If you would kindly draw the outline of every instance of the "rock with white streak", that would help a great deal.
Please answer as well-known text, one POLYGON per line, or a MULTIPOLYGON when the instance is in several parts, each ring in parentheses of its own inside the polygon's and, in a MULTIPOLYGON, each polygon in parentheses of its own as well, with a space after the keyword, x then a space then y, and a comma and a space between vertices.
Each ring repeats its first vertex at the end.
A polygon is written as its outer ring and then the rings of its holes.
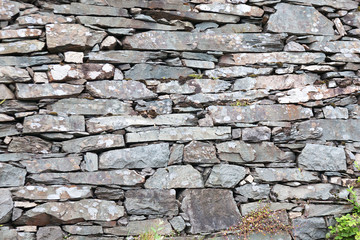
POLYGON ((21 165, 24 166, 29 173, 37 173, 53 171, 60 172, 66 172, 79 171, 80 169, 80 164, 82 160, 82 156, 72 155, 68 155, 70 156, 55 158, 40 158, 36 159, 24 160, 20 161, 21 165))
POLYGON ((74 85, 63 83, 36 84, 27 84, 17 83, 16 86, 16 92, 15 92, 17 99, 24 100, 36 100, 46 98, 63 98, 75 96, 79 95, 84 89, 84 86, 80 85, 74 85))
POLYGON ((330 53, 345 53, 343 54, 350 53, 360 53, 360 41, 356 40, 357 41, 341 41, 317 42, 310 44, 310 50, 315 51, 320 51, 330 53))
POLYGON ((19 6, 17 2, 6 0, 2 0, 0 3, 0 20, 2 21, 7 20, 11 20, 13 16, 14 16, 19 13, 19 6))
POLYGON ((182 94, 201 93, 199 92, 206 93, 215 93, 224 91, 228 89, 231 85, 232 84, 227 81, 210 79, 192 79, 187 81, 183 84, 180 84, 179 81, 172 81, 165 83, 160 83, 157 87, 157 93, 171 93, 182 94))
POLYGON ((4 83, 23 82, 27 82, 31 81, 31 78, 27 70, 21 68, 8 66, 2 66, 4 67, 0 67, 0 83, 4 83))
POLYGON ((23 25, 28 26, 38 25, 43 26, 47 24, 54 24, 69 23, 73 23, 75 22, 75 18, 70 16, 64 17, 66 16, 55 15, 55 14, 43 12, 44 13, 38 13, 21 16, 16 19, 19 25, 23 25))
POLYGON ((9 54, 22 54, 35 52, 40 51, 44 48, 45 44, 44 42, 37 40, 24 40, 22 41, 13 42, 5 43, 0 43, 0 55, 9 54))
POLYGON ((184 156, 183 161, 186 163, 190 163, 203 164, 220 163, 220 162, 216 157, 216 150, 213 144, 201 142, 199 141, 192 141, 192 142, 184 147, 184 156))
POLYGON ((92 80, 113 79, 115 67, 110 64, 102 64, 86 63, 79 65, 53 65, 49 66, 49 70, 48 74, 50 81, 55 82, 72 80, 81 79, 92 80))
POLYGON ((295 181, 300 182, 319 182, 320 180, 317 173, 303 170, 302 169, 294 168, 255 168, 255 172, 260 180, 264 182, 291 182, 295 181))
POLYGON ((24 28, 24 29, 4 30, 0 30, 0 39, 10 39, 27 38, 36 38, 41 36, 42 32, 42 30, 38 29, 28 29, 24 28))
POLYGON ((348 109, 343 107, 335 107, 335 108, 331 106, 327 106, 322 109, 324 114, 324 117, 330 119, 348 119, 349 116, 348 109))
POLYGON ((239 66, 236 66, 232 67, 226 67, 218 68, 211 70, 207 70, 205 71, 205 75, 212 78, 226 78, 245 77, 251 75, 268 75, 274 70, 271 68, 256 68, 239 66))
POLYGON ((251 6, 243 4, 238 4, 236 5, 224 3, 212 3, 208 4, 201 4, 196 6, 196 9, 203 11, 213 12, 242 16, 248 16, 261 17, 265 11, 261 9, 261 8, 253 6, 251 6))
POLYGON ((112 51, 107 51, 91 52, 87 54, 87 59, 88 57, 89 62, 104 62, 104 61, 108 63, 143 63, 149 60, 153 59, 162 58, 166 58, 167 54, 160 52, 141 51, 127 50, 110 50, 112 51))
POLYGON ((55 132, 85 132, 85 121, 84 116, 75 116, 75 115, 67 117, 67 116, 40 115, 39 115, 35 115, 31 116, 25 117, 23 125, 24 125, 23 133, 32 133, 55 132))

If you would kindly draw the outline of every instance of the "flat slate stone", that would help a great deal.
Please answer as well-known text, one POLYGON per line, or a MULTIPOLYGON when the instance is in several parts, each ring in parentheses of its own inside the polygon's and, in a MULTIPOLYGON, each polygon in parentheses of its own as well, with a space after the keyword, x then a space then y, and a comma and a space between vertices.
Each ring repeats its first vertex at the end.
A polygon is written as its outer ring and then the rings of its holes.
POLYGON ((213 33, 200 33, 180 32, 158 31, 148 31, 146 32, 140 33, 125 37, 123 44, 125 49, 163 50, 188 51, 213 51, 236 52, 262 52, 281 51, 283 47, 281 40, 285 38, 285 35, 279 34, 272 34, 266 33, 262 34, 256 33, 232 34, 225 33, 220 35, 213 33))
POLYGON ((243 216, 246 215, 255 210, 262 207, 269 206, 269 209, 272 211, 285 210, 283 209, 290 210, 298 206, 296 205, 298 204, 283 202, 273 202, 265 203, 267 202, 256 201, 258 202, 253 202, 249 203, 241 204, 241 212, 243 216))
POLYGON ((314 172, 307 171, 297 168, 255 168, 255 173, 257 174, 257 178, 265 182, 290 182, 294 181, 301 182, 320 182, 320 177, 319 179, 318 173, 314 172))
MULTIPOLYGON (((356 11, 354 12, 350 12, 345 15, 345 16, 341 18, 342 20, 345 24, 359 28, 360 28, 360 12, 356 11)), ((357 5, 357 3, 354 4, 357 5)))
POLYGON ((184 147, 183 156, 183 161, 186 163, 205 164, 220 163, 216 156, 216 150, 214 145, 210 143, 206 143, 197 141, 192 141, 192 142, 184 147))
POLYGON ((201 93, 199 92, 206 93, 216 93, 224 91, 228 89, 231 85, 232 84, 227 81, 210 79, 192 79, 187 81, 183 84, 180 84, 179 81, 172 81, 164 83, 161 83, 157 85, 157 93, 165 93, 184 94, 201 93))
MULTIPOLYGON (((270 192, 270 188, 271 189, 269 184, 262 184, 254 183, 254 182, 250 184, 246 184, 236 188, 235 190, 235 194, 238 194, 247 199, 244 199, 247 203, 248 199, 255 200, 269 199, 270 192)), ((241 211, 243 215, 247 214, 243 207, 244 203, 241 206, 241 211)))
POLYGON ((180 141, 203 140, 230 139, 231 134, 231 127, 180 127, 176 128, 162 128, 158 130, 153 130, 141 132, 127 133, 126 136, 126 142, 130 143, 137 142, 160 141, 180 141))
POLYGON ((25 167, 29 173, 38 173, 52 171, 60 172, 64 172, 79 171, 80 169, 80 164, 82 160, 82 156, 72 155, 74 156, 69 156, 57 158, 40 158, 36 159, 24 160, 20 161, 21 165, 25 167))
POLYGON ((161 189, 184 188, 203 188, 204 186, 203 180, 201 174, 194 168, 190 165, 180 165, 178 166, 170 166, 166 168, 160 168, 147 180, 145 184, 145 188, 152 189, 156 188, 161 189))
POLYGON ((107 63, 105 64, 85 63, 83 64, 73 64, 53 65, 49 66, 48 75, 50 82, 57 82, 73 80, 81 79, 92 80, 97 80, 112 79, 114 76, 115 67, 112 65, 107 63))
POLYGON ((321 7, 326 6, 332 7, 338 9, 350 10, 355 9, 358 7, 358 3, 356 1, 350 0, 335 0, 337 1, 329 0, 287 0, 287 2, 291 2, 299 4, 299 3, 305 5, 312 5, 321 7))
POLYGON ((297 218, 293 220, 294 232, 293 230, 294 237, 301 239, 307 240, 320 239, 326 239, 326 233, 330 231, 329 230, 324 218, 320 217, 314 217, 310 218, 297 218))
POLYGON ((125 72, 125 77, 128 79, 134 80, 157 79, 177 79, 181 77, 187 77, 192 74, 195 74, 195 71, 193 69, 184 67, 170 67, 161 65, 141 64, 137 64, 134 66, 129 70, 125 72))
POLYGON ((219 3, 211 3, 207 4, 200 4, 196 6, 196 10, 197 9, 201 11, 204 11, 228 14, 230 15, 245 16, 249 16, 260 17, 264 14, 264 10, 260 8, 255 6, 251 6, 244 4, 239 4, 219 3))
POLYGON ((8 147, 8 152, 20 152, 39 153, 47 153, 51 152, 51 148, 52 144, 38 137, 32 136, 24 136, 20 137, 13 137, 8 147))
POLYGON ((223 230, 236 224, 240 221, 241 216, 235 202, 231 190, 215 189, 201 189, 192 190, 188 189, 184 191, 181 207, 182 211, 189 216, 191 225, 189 232, 193 234, 197 233, 223 230))
POLYGON ((345 50, 347 54, 348 53, 360 53, 360 41, 356 40, 358 41, 341 41, 321 42, 316 42, 309 45, 310 50, 315 51, 320 51, 330 53, 344 53, 345 50))
POLYGON ((72 1, 70 5, 54 5, 54 13, 68 15, 91 15, 100 16, 104 15, 109 16, 118 16, 129 17, 128 13, 126 9, 123 9, 105 6, 101 6, 91 5, 73 2, 72 1))
POLYGON ((69 23, 73 23, 75 22, 75 18, 70 16, 64 17, 66 16, 57 15, 50 13, 36 13, 34 14, 30 14, 23 16, 18 17, 16 20, 19 25, 23 26, 27 26, 38 25, 43 26, 47 24, 56 24, 69 23))
MULTIPOLYGON (((169 235, 173 232, 170 224, 167 220, 163 219, 148 219, 150 220, 138 221, 133 221, 129 222, 126 226, 120 226, 109 228, 104 228, 104 233, 108 234, 121 236, 138 235, 145 233, 149 231, 153 228, 155 229, 160 228, 160 230, 156 232, 161 235, 169 235)), ((110 238, 113 239, 113 237, 110 238)))
POLYGON ((156 125, 160 126, 161 125, 178 126, 195 125, 196 119, 194 115, 185 113, 177 113, 179 114, 174 114, 158 115, 154 118, 146 118, 142 116, 116 116, 93 118, 89 119, 86 124, 87 130, 90 133, 97 133, 105 131, 112 131, 121 129, 132 126, 151 126, 156 125))
POLYGON ((57 55, 47 55, 45 56, 1 56, 0 59, 0 66, 8 66, 25 67, 55 63, 59 63, 61 62, 61 58, 57 55))
POLYGON ((16 135, 20 134, 20 131, 17 129, 15 124, 1 124, 0 122, 0 137, 3 137, 16 135))
POLYGON ((26 170, 21 168, 15 167, 12 165, 4 163, 0 163, 0 187, 10 187, 23 186, 25 182, 26 170))
POLYGON ((37 183, 54 184, 78 184, 101 185, 110 185, 131 186, 135 186, 145 182, 145 178, 134 171, 125 169, 123 170, 110 171, 92 172, 85 172, 63 173, 49 173, 33 174, 28 177, 37 183))
POLYGON ((185 98, 185 102, 199 104, 206 104, 213 103, 217 104, 220 102, 233 102, 231 103, 238 101, 239 99, 244 100, 251 100, 263 98, 269 95, 268 91, 266 90, 250 90, 246 91, 243 91, 227 92, 211 94, 204 93, 200 93, 188 96, 185 98))
POLYGON ((248 106, 212 106, 208 107, 209 112, 214 122, 220 124, 242 122, 274 121, 290 121, 300 119, 305 119, 309 118, 313 116, 312 109, 303 107, 296 105, 252 105, 248 106))
POLYGON ((246 169, 243 167, 235 165, 225 164, 218 164, 213 167, 211 173, 208 178, 206 182, 205 186, 209 187, 224 188, 233 188, 245 177, 246 173, 246 169))
POLYGON ((178 207, 176 201, 176 191, 172 189, 172 190, 147 189, 146 189, 141 189, 137 190, 132 190, 126 191, 125 196, 125 200, 124 205, 126 210, 128 214, 143 215, 152 215, 150 214, 159 215, 174 216, 178 215, 178 207))
POLYGON ((11 54, 22 54, 35 52, 40 51, 44 48, 45 44, 44 42, 37 40, 24 40, 22 41, 13 42, 7 43, 0 43, 0 55, 11 54))
POLYGON ((27 70, 22 68, 7 66, 2 66, 4 67, 0 67, 0 83, 5 83, 24 82, 30 82, 31 80, 31 78, 27 70))
POLYGON ((272 73, 273 69, 274 68, 259 68, 247 67, 239 66, 236 66, 232 67, 222 67, 211 70, 207 70, 205 71, 205 75, 212 78, 231 78, 242 77, 251 76, 264 75, 268 75, 272 73))
POLYGON ((103 234, 103 230, 102 226, 96 225, 83 226, 75 225, 66 225, 64 226, 63 227, 64 231, 68 232, 69 234, 80 235, 96 235, 103 234))
POLYGON ((13 209, 13 203, 12 196, 10 191, 6 189, 0 189, 0 197, 1 195, 0 202, 0 223, 5 223, 11 220, 11 217, 13 209))
POLYGON ((11 20, 13 16, 14 16, 19 13, 19 3, 12 1, 6 0, 2 0, 0 4, 0 20, 4 21, 9 20, 11 20))
POLYGON ((130 100, 145 99, 154 98, 158 95, 146 88, 146 85, 138 81, 111 81, 103 80, 105 81, 100 81, 88 82, 86 85, 86 90, 89 91, 92 96, 102 98, 115 98, 123 100, 130 100))
POLYGON ((41 115, 40 115, 34 115, 25 117, 23 125, 24 125, 23 133, 35 133, 56 132, 85 132, 85 121, 84 116, 79 116, 73 115, 68 117, 66 116, 41 115))
POLYGON ((15 96, 13 92, 4 84, 0 84, 0 99, 15 99, 15 96))
POLYGON ((278 3, 275 7, 276 13, 272 14, 269 19, 267 23, 266 29, 271 32, 284 32, 292 34, 302 34, 325 35, 334 35, 333 22, 328 19, 315 9, 314 7, 306 6, 293 5, 285 3, 278 3), (298 19, 302 19, 302 21, 298 21, 298 19))
POLYGON ((22 199, 31 200, 75 200, 79 199, 88 198, 92 196, 91 187, 85 186, 36 186, 31 185, 12 189, 12 193, 15 199, 18 200, 22 199))
POLYGON ((167 54, 160 52, 141 51, 125 50, 113 50, 109 51, 105 51, 93 52, 88 53, 87 57, 89 62, 98 62, 117 63, 117 64, 124 63, 122 64, 129 63, 143 63, 147 61, 152 59, 165 58, 167 54))
POLYGON ((12 39, 29 38, 36 38, 41 36, 42 32, 42 30, 38 29, 30 29, 24 28, 24 29, 4 30, 0 30, 0 39, 12 39))
POLYGON ((346 171, 347 169, 345 152, 344 148, 335 147, 322 145, 318 144, 306 144, 305 148, 302 151, 298 158, 298 163, 300 168, 309 170, 322 171, 346 171))
POLYGON ((130 169, 139 168, 153 168, 166 167, 169 160, 170 152, 168 143, 160 143, 158 144, 153 144, 145 146, 140 146, 131 148, 112 150, 101 154, 99 160, 99 169, 113 169, 132 168, 130 169))
POLYGON ((16 95, 17 99, 24 100, 35 100, 47 98, 63 98, 76 96, 80 94, 84 90, 84 86, 80 85, 72 85, 64 83, 58 83, 36 84, 30 84, 16 83, 16 95))

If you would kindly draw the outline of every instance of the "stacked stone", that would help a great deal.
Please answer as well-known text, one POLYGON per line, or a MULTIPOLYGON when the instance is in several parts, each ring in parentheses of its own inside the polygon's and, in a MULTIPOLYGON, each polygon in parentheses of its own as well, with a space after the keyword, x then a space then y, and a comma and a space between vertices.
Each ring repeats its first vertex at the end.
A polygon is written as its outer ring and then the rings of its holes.
MULTIPOLYGON (((179 234, 172 239, 191 239, 200 234, 222 239, 217 233, 239 222, 242 216, 269 201, 271 210, 281 210, 284 221, 293 225, 296 239, 324 239, 329 225, 334 224, 334 217, 352 211, 348 201, 347 185, 355 185, 359 173, 356 165, 360 160, 360 111, 359 102, 360 80, 360 14, 357 0, 188 0, 141 0, 19 1, 1 0, 0 8, 0 239, 43 240, 48 239, 95 240, 122 239, 140 234, 161 224, 160 234, 179 234)), ((291 235, 279 233, 271 239, 292 239, 291 235)), ((250 239, 270 239, 256 234, 250 239)))

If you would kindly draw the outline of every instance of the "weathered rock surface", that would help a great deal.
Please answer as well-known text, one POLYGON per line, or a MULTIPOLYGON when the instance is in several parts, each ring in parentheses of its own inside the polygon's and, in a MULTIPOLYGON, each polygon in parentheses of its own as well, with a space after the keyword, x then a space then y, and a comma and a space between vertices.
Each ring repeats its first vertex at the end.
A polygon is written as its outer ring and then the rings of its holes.
POLYGON ((348 110, 347 108, 337 107, 327 106, 322 109, 324 114, 324 117, 328 119, 348 119, 349 113, 348 115, 348 110))
POLYGON ((79 65, 72 64, 74 65, 53 65, 49 66, 48 76, 51 82, 57 82, 73 80, 79 79, 94 80, 98 80, 109 79, 113 78, 115 69, 113 65, 109 64, 104 64, 86 63, 79 65))
POLYGON ((252 128, 246 128, 242 130, 242 140, 252 142, 269 141, 271 137, 271 132, 270 128, 266 127, 256 127, 252 128))
POLYGON ((148 179, 145 184, 145 188, 151 188, 149 189, 156 188, 162 189, 181 188, 200 188, 204 187, 204 185, 201 174, 195 169, 190 165, 185 165, 181 166, 170 166, 166 168, 159 168, 155 173, 155 174, 148 179))
POLYGON ((263 98, 268 95, 268 91, 266 90, 251 90, 247 91, 241 91, 227 92, 214 94, 210 94, 200 93, 192 95, 186 97, 185 102, 193 103, 198 104, 205 104, 223 102, 223 101, 230 102, 235 102, 239 100, 239 99, 246 100, 251 100, 263 98))
POLYGON ((0 137, 4 137, 9 136, 16 135, 20 134, 19 130, 17 129, 15 124, 0 124, 0 137))
POLYGON ((71 234, 78 235, 98 235, 103 233, 103 229, 102 226, 94 225, 88 226, 70 225, 66 225, 63 227, 64 231, 65 231, 71 234))
POLYGON ((15 167, 12 165, 4 163, 0 163, 0 187, 2 187, 23 186, 25 182, 26 170, 18 167, 15 167))
POLYGON ((303 170, 296 168, 255 168, 255 172, 260 180, 266 182, 289 182, 293 181, 302 182, 320 182, 320 178, 319 178, 317 173, 303 170))
POLYGON ((223 164, 218 164, 213 167, 210 175, 207 181, 206 182, 205 186, 210 187, 232 188, 233 188, 244 178, 246 173, 246 169, 243 167, 235 165, 223 164))
POLYGON ((67 117, 67 116, 40 115, 39 115, 35 115, 31 116, 25 117, 23 125, 24 125, 23 133, 33 133, 56 132, 85 132, 85 123, 84 116, 77 116, 75 115, 67 117))
POLYGON ((242 77, 258 75, 267 75, 271 73, 273 69, 271 68, 256 68, 239 66, 235 66, 233 67, 226 67, 218 68, 211 70, 206 70, 205 73, 208 77, 215 78, 229 78, 242 77))
POLYGON ((50 171, 63 172, 67 172, 76 171, 80 170, 80 164, 82 160, 82 157, 75 155, 71 156, 69 156, 58 158, 49 158, 28 160, 23 160, 19 162, 26 168, 29 173, 37 173, 50 171))
POLYGON ((165 58, 167 54, 160 52, 141 51, 125 50, 114 50, 110 51, 107 51, 91 52, 87 55, 89 62, 95 62, 120 63, 144 63, 149 60, 154 59, 161 58, 165 58))
POLYGON ((45 56, 1 56, 0 59, 0 66, 8 66, 25 67, 37 65, 48 64, 55 63, 59 63, 61 62, 61 58, 57 55, 47 55, 45 56))
POLYGON ((260 8, 251 6, 244 4, 238 4, 236 5, 224 3, 212 3, 208 4, 201 4, 196 6, 196 9, 198 9, 202 11, 206 11, 213 12, 222 13, 241 16, 251 16, 260 17, 263 15, 264 11, 260 8))
POLYGON ((11 218, 11 216, 13 208, 13 203, 12 196, 10 191, 6 189, 0 189, 0 196, 1 194, 0 203, 0 223, 4 223, 8 222, 11 218))
POLYGON ((196 141, 192 141, 192 142, 185 146, 184 149, 183 161, 186 163, 194 163, 203 164, 210 163, 208 164, 215 163, 220 163, 220 162, 216 157, 216 150, 214 145, 207 143, 196 141))
POLYGON ((293 226, 295 227, 293 232, 295 237, 304 240, 320 239, 324 239, 328 230, 325 220, 322 218, 318 217, 316 218, 297 218, 293 220, 293 226))
MULTIPOLYGON (((240 195, 248 199, 255 200, 267 199, 269 198, 270 190, 270 185, 268 184, 262 184, 252 183, 250 184, 246 184, 235 189, 235 193, 240 195)), ((245 208, 247 209, 244 205, 241 205, 241 211, 244 216, 248 211, 243 209, 245 208)))
POLYGON ((15 97, 15 96, 11 90, 4 84, 0 84, 0 90, 1 94, 0 95, 0 99, 14 99, 15 97))
POLYGON ((328 216, 331 215, 340 215, 345 214, 351 212, 353 207, 350 205, 336 205, 318 204, 310 204, 305 206, 307 216, 310 217, 328 216))
POLYGON ((23 187, 15 188, 12 192, 15 199, 39 200, 75 200, 79 199, 88 198, 92 196, 91 192, 91 188, 87 186, 29 186, 25 186, 23 187))
POLYGON ((44 48, 45 44, 44 42, 37 40, 23 40, 25 41, 21 41, 6 43, 0 43, 0 55, 11 54, 30 53, 38 51, 40 51, 44 48))
POLYGON ((144 189, 143 189, 141 190, 131 190, 126 192, 125 196, 126 200, 125 199, 124 205, 128 214, 143 215, 150 215, 152 214, 157 215, 157 214, 170 216, 174 216, 178 214, 178 207, 176 201, 176 192, 173 190, 144 189))
POLYGON ((17 99, 26 100, 36 100, 46 98, 62 98, 76 96, 80 94, 83 90, 85 86, 79 85, 72 85, 64 83, 60 83, 38 84, 30 84, 16 83, 16 95, 17 99))
POLYGON ((38 29, 29 29, 23 28, 25 29, 7 30, 0 30, 0 39, 10 39, 27 38, 33 38, 40 37, 42 33, 42 30, 38 29))
POLYGON ((27 70, 21 68, 8 66, 3 66, 5 67, 0 67, 0 83, 4 83, 23 82, 27 82, 31 81, 31 78, 27 70))
POLYGON ((103 169, 132 168, 153 168, 166 167, 169 160, 170 151, 168 143, 160 143, 158 144, 153 144, 145 146, 141 146, 130 148, 115 150, 108 151, 100 155, 99 162, 99 168, 103 169))
POLYGON ((245 215, 251 212, 252 211, 264 206, 268 205, 270 210, 272 211, 285 210, 283 209, 290 210, 297 206, 296 204, 284 202, 272 202, 268 203, 264 202, 257 201, 259 202, 254 202, 243 204, 241 204, 241 211, 242 215, 245 215))
POLYGON ((332 7, 338 9, 351 10, 357 8, 357 4, 356 1, 350 0, 343 0, 335 1, 335 2, 331 0, 288 0, 288 2, 292 2, 297 3, 309 5, 320 6, 327 6, 332 7))
POLYGON ((94 15, 119 16, 128 17, 127 9, 123 9, 105 6, 100 6, 84 4, 80 3, 73 2, 69 5, 55 5, 54 8, 54 13, 60 14, 71 15, 75 14, 76 15, 94 15))
POLYGON ((51 150, 52 143, 45 141, 40 138, 32 136, 24 136, 22 137, 14 137, 8 147, 8 151, 11 152, 20 152, 39 153, 49 153, 51 150))
POLYGON ((152 228, 160 228, 160 230, 156 233, 163 235, 168 235, 172 233, 172 228, 170 224, 167 220, 161 219, 149 219, 151 220, 138 221, 128 222, 130 223, 126 226, 119 226, 111 228, 106 228, 105 227, 104 232, 108 234, 123 236, 136 235, 142 234, 146 232, 151 231, 152 228))
POLYGON ((172 81, 165 83, 160 83, 157 87, 157 93, 172 93, 181 94, 204 93, 215 93, 224 91, 228 89, 231 85, 229 82, 221 80, 205 79, 192 79, 188 81, 181 85, 178 81, 172 81))
POLYGON ((342 19, 345 24, 359 28, 360 28, 360 13, 355 11, 356 12, 350 12, 342 18, 342 19))
POLYGON ((1 1, 0 20, 8 20, 12 19, 12 17, 19 13, 19 7, 17 2, 6 0, 1 1))
POLYGON ((62 240, 65 236, 65 234, 59 226, 49 226, 45 227, 39 227, 39 229, 36 235, 37 240, 44 240, 49 239, 58 240, 62 240))
POLYGON ((191 68, 181 67, 169 67, 160 65, 142 64, 137 64, 129 70, 125 72, 125 77, 128 79, 134 80, 155 79, 177 79, 181 77, 186 77, 192 74, 196 74, 195 73, 191 68))
POLYGON ((333 53, 343 53, 345 48, 346 49, 346 53, 360 53, 360 41, 356 40, 358 41, 342 41, 322 42, 317 42, 313 43, 309 46, 311 50, 315 51, 319 51, 333 53))
POLYGON ((228 190, 216 189, 203 189, 201 190, 186 190, 183 194, 182 206, 181 207, 184 212, 189 216, 191 225, 190 231, 192 234, 196 233, 213 231, 217 231, 225 229, 236 224, 240 221, 240 214, 232 195, 232 192, 228 190))
POLYGON ((26 16, 21 16, 16 19, 19 25, 24 26, 38 25, 43 26, 47 24, 51 24, 74 23, 75 21, 74 17, 70 17, 70 16, 67 17, 50 13, 33 13, 35 14, 24 15, 26 16))

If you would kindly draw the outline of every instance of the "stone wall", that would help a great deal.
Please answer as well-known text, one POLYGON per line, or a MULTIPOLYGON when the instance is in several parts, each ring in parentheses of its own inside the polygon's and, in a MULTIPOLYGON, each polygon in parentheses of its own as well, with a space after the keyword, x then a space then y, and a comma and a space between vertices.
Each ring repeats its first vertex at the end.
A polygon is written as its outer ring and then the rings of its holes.
MULTIPOLYGON (((357 170, 354 163, 360 160, 360 108, 359 103, 360 77, 360 21, 359 2, 351 0, 188 0, 114 0, 46 1, 34 0, 18 1, 2 0, 0 8, 0 100, 0 131, 0 239, 36 240, 97 240, 120 239, 139 234, 163 221, 162 234, 175 234, 174 239, 193 239, 200 235, 221 237, 216 234, 238 222, 242 216, 268 201, 272 210, 282 210, 283 218, 295 226, 293 236, 279 233, 272 239, 324 239, 328 226, 334 223, 334 216, 351 211, 346 186, 356 184, 357 170)), ((255 234, 251 239, 269 239, 255 234)))

